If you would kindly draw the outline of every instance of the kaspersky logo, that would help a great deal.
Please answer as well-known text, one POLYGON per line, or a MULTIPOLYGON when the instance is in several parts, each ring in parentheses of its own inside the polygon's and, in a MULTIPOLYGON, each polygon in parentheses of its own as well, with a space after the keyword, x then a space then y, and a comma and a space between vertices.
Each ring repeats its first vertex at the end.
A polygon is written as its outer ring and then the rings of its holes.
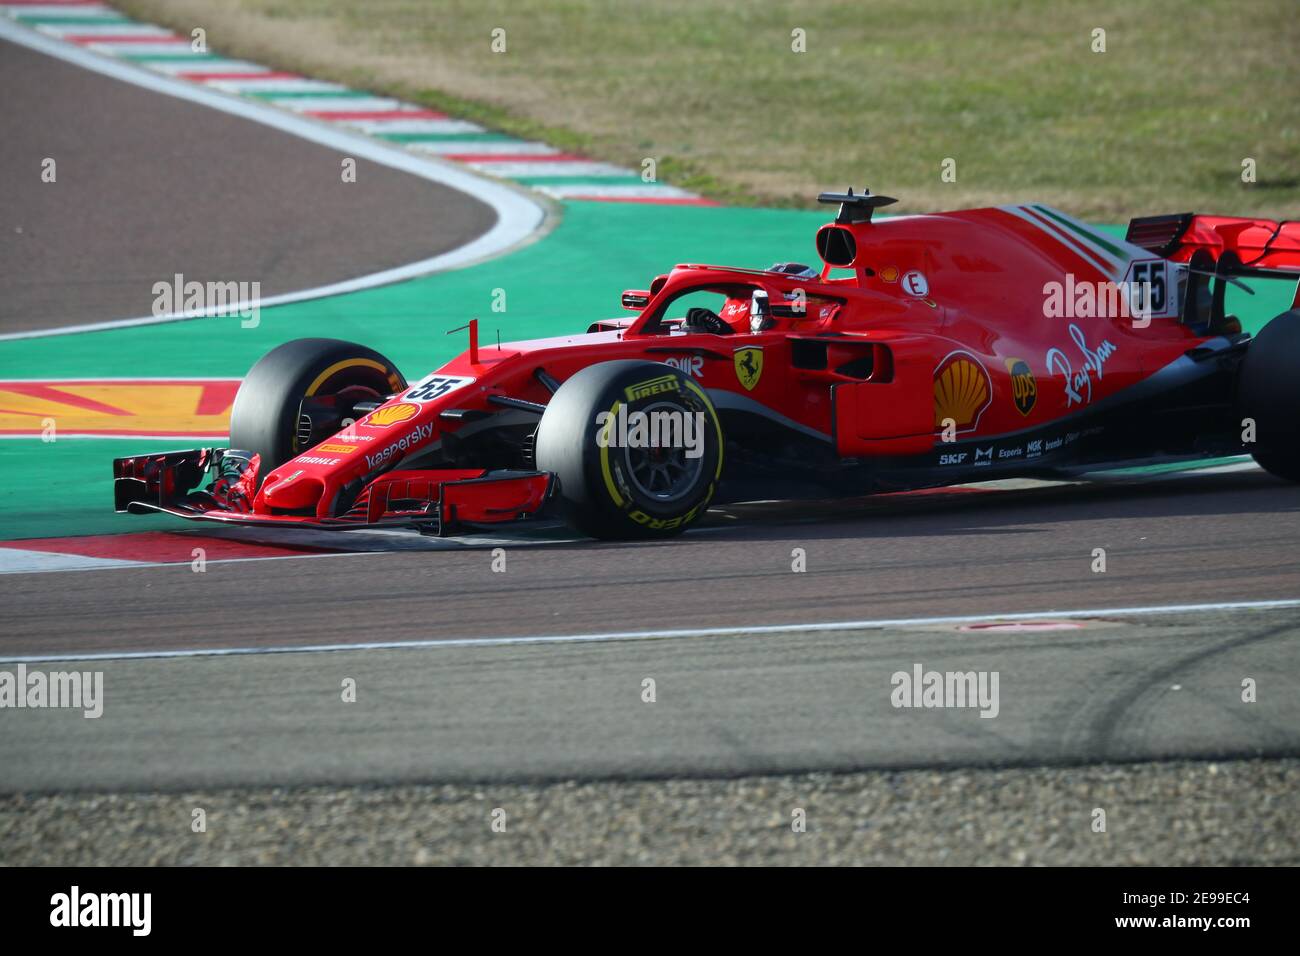
POLYGON ((405 452, 419 443, 432 437, 437 429, 432 425, 419 425, 409 433, 373 455, 365 455, 368 470, 372 470, 390 461, 393 457, 405 452))

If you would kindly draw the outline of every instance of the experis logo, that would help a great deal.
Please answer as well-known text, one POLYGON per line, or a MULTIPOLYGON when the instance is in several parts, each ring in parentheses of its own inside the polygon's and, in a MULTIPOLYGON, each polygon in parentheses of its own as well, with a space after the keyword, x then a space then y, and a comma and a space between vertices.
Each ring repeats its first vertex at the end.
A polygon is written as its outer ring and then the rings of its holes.
POLYGON ((372 470, 388 462, 395 456, 405 452, 419 443, 432 437, 436 428, 432 425, 419 425, 414 429, 397 441, 389 445, 373 455, 365 455, 368 470, 372 470))

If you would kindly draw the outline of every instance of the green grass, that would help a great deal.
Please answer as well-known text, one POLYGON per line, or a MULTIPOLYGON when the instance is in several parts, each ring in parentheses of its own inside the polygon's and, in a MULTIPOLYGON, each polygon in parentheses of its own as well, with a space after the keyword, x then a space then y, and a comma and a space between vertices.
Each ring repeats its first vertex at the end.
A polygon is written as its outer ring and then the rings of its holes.
POLYGON ((203 26, 214 49, 413 99, 516 135, 534 137, 639 169, 643 158, 655 158, 661 178, 731 202, 806 206, 818 190, 865 184, 903 199, 902 212, 1035 198, 1105 222, 1167 210, 1300 215, 1300 23, 1293 0, 1100 0, 1084 4, 1046 0, 895 0, 889 3, 835 0, 804 6, 781 0, 511 0, 121 0, 123 10, 182 29, 203 26), (791 52, 791 30, 805 30, 807 53, 791 52), (1257 183, 1241 182, 1242 160, 1257 163, 1257 183), (506 53, 491 52, 495 28, 506 30, 506 53), (956 183, 940 180, 946 158, 956 160, 956 183), (1106 53, 1092 52, 1095 28, 1106 30, 1106 53))

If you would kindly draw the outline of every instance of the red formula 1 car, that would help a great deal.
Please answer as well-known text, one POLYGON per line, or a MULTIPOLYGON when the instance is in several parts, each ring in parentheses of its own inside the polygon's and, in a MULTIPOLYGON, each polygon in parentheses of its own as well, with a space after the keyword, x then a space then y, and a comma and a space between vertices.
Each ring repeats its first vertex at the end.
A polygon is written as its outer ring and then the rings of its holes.
POLYGON ((815 236, 821 268, 784 264, 765 270, 682 264, 621 299, 635 317, 594 322, 583 334, 480 348, 471 323, 469 351, 411 385, 386 357, 359 345, 328 339, 293 340, 266 354, 245 377, 231 412, 231 447, 119 458, 114 464, 116 509, 256 525, 349 529, 400 524, 438 535, 558 513, 581 532, 604 538, 662 536, 682 531, 713 502, 802 497, 840 497, 1017 476, 1045 476, 1122 464, 1249 453, 1274 474, 1300 481, 1300 299, 1252 339, 1224 309, 1224 287, 1245 277, 1300 278, 1300 223, 1186 214, 1134 219, 1123 242, 1045 206, 1033 204, 871 220, 891 198, 850 192, 819 197, 840 210, 815 236))

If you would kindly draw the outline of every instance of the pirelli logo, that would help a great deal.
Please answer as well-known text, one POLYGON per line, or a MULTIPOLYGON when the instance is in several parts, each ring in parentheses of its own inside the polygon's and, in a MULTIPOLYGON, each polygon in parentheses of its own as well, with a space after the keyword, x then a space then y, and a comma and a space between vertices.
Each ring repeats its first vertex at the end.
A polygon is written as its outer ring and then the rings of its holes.
POLYGON ((671 374, 637 383, 626 388, 625 393, 628 401, 632 402, 666 392, 675 391, 679 388, 677 378, 671 374))
POLYGON ((341 454, 349 454, 355 451, 357 446, 341 444, 326 443, 316 447, 316 451, 341 454))

